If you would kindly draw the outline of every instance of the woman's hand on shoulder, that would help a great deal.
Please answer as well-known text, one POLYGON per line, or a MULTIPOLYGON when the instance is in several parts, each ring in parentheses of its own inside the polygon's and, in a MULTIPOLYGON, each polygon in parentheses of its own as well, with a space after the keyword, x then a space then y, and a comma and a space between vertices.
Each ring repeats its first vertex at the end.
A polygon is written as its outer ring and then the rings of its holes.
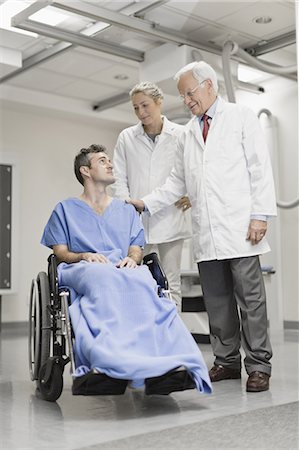
POLYGON ((127 198, 126 203, 133 205, 138 212, 141 213, 144 211, 145 207, 145 205, 143 201, 138 199, 128 199, 127 198))

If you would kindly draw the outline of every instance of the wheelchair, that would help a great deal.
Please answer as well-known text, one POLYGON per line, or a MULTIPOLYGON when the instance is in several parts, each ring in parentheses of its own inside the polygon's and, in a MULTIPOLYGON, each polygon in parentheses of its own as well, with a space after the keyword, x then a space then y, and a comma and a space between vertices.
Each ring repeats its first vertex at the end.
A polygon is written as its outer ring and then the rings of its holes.
MULTIPOLYGON (((63 374, 65 366, 70 362, 70 372, 73 373, 75 369, 75 362, 73 349, 75 338, 72 328, 68 307, 71 303, 70 291, 66 288, 59 286, 57 270, 58 263, 55 255, 51 254, 48 258, 48 272, 39 272, 36 278, 32 280, 30 294, 29 321, 29 340, 28 345, 30 378, 37 383, 36 395, 46 401, 55 402, 61 395, 63 388, 63 374)), ((158 286, 158 296, 171 298, 167 279, 156 253, 152 253, 144 257, 143 264, 147 265, 158 286)))

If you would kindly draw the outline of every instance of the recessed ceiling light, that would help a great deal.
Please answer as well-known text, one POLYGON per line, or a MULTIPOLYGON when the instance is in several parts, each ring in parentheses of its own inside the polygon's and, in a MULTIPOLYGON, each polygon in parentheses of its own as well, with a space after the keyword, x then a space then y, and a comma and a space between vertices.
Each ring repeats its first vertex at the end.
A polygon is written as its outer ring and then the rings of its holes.
POLYGON ((81 31, 82 34, 89 36, 91 36, 111 26, 110 25, 110 24, 103 22, 97 22, 93 24, 92 23, 87 26, 85 30, 81 31))
POLYGON ((254 22, 258 24, 267 24, 271 22, 272 20, 273 19, 269 16, 258 16, 260 17, 256 17, 253 19, 253 23, 254 22))
POLYGON ((128 75, 124 74, 118 74, 113 77, 118 80, 123 80, 121 81, 126 80, 129 78, 128 75))

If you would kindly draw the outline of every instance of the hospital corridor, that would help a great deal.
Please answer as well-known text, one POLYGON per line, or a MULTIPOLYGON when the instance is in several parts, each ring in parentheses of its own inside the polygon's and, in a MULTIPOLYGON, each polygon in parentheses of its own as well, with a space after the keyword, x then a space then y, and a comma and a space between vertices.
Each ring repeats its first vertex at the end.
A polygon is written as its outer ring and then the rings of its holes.
POLYGON ((299 1, 293 0, 0 0, 0 450, 209 450, 297 450, 299 446, 299 230, 298 59, 299 1))

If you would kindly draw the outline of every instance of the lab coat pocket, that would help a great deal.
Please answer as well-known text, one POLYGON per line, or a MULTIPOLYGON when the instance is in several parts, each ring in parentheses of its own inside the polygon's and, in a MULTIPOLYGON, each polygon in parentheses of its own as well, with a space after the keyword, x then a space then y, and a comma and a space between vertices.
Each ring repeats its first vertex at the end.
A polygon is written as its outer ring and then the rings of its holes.
POLYGON ((228 219, 230 223, 229 225, 231 229, 242 232, 247 232, 248 227, 250 220, 251 204, 250 191, 234 191, 226 193, 226 208, 228 219))

